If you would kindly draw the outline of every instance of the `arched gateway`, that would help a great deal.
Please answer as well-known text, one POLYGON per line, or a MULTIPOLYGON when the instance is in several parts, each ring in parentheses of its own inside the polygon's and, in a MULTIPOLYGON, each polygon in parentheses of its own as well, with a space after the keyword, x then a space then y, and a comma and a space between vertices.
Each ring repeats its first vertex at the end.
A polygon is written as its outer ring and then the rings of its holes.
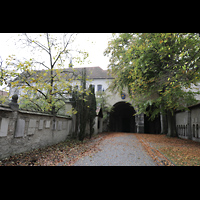
POLYGON ((157 117, 152 121, 148 119, 150 118, 143 114, 138 115, 134 115, 136 112, 132 105, 130 103, 123 101, 119 101, 113 105, 109 118, 109 130, 113 132, 123 132, 142 133, 159 133, 161 132, 160 121, 160 116, 157 117))
POLYGON ((110 131, 123 132, 136 132, 136 127, 135 118, 134 114, 136 113, 134 109, 129 102, 120 101, 113 105, 112 111, 110 113, 110 121, 109 125, 110 127, 110 131))

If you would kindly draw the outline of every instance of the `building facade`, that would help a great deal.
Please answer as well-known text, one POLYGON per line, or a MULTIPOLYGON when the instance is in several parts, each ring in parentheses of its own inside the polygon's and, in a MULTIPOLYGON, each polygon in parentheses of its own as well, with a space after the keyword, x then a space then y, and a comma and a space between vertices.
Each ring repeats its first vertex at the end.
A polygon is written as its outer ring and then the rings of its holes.
MULTIPOLYGON (((110 107, 110 111, 107 115, 107 119, 103 119, 107 122, 103 123, 99 116, 96 120, 97 124, 102 124, 102 126, 96 125, 95 132, 107 131, 126 132, 130 132, 145 133, 143 132, 152 133, 158 133, 161 131, 160 122, 160 116, 152 122, 149 121, 147 117, 143 114, 137 115, 133 115, 136 113, 136 109, 132 105, 132 103, 126 90, 124 90, 122 94, 115 92, 109 90, 109 86, 114 78, 108 74, 108 71, 103 69, 99 67, 86 67, 86 72, 87 80, 86 85, 87 89, 91 84, 93 86, 96 94, 99 92, 103 92, 107 97, 106 101, 108 102, 108 106, 110 107)), ((20 100, 20 94, 23 94, 23 90, 16 87, 14 88, 10 88, 10 97, 15 94, 17 94, 20 100)), ((71 104, 67 103, 64 109, 69 115, 72 108, 71 104)), ((76 80, 72 83, 72 87, 80 86, 80 80, 76 80)), ((78 76, 82 73, 83 68, 74 68, 78 76)), ((102 105, 97 105, 97 111, 101 106, 102 105)), ((65 69, 66 71, 70 69, 65 69)), ((95 96, 98 98, 98 95, 95 96)))
MULTIPOLYGON (((108 70, 104 70, 99 67, 89 67, 85 69, 88 79, 87 84, 86 84, 88 88, 91 83, 95 90, 96 96, 98 98, 98 92, 102 92, 105 94, 107 103, 110 108, 110 112, 107 113, 107 117, 104 121, 102 131, 124 132, 151 133, 160 133, 161 129, 160 116, 153 121, 149 121, 147 116, 143 114, 135 115, 137 109, 133 107, 133 103, 129 96, 127 91, 125 89, 121 94, 117 92, 114 92, 109 89, 109 86, 112 82, 114 78, 108 74, 108 70)), ((81 71, 83 68, 77 68, 77 71, 81 71)), ((102 105, 96 105, 99 107, 102 105)))

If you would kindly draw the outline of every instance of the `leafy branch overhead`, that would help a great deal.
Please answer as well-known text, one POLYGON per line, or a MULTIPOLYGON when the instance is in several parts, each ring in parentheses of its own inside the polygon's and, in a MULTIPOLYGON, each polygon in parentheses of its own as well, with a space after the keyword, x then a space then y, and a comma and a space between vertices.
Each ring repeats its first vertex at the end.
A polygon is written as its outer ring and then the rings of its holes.
POLYGON ((125 88, 128 88, 129 94, 134 103, 134 107, 137 108, 138 114, 143 112, 153 118, 160 113, 172 115, 176 109, 182 109, 188 105, 195 103, 195 96, 199 91, 195 91, 194 87, 200 80, 200 40, 199 35, 192 33, 125 33, 121 34, 115 34, 109 43, 108 47, 103 54, 110 56, 110 63, 109 68, 114 77, 116 77, 112 84, 112 88, 121 91, 125 88), (148 107, 154 105, 155 109, 147 109, 148 107))

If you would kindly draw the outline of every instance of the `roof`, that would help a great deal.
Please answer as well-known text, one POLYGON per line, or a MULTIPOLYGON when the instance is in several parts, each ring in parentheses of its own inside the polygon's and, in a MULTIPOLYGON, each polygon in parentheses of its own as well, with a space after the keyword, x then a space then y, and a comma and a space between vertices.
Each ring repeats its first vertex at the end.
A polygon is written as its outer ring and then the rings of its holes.
POLYGON ((200 103, 195 104, 187 107, 190 109, 197 107, 200 107, 200 103))
MULTIPOLYGON (((94 67, 85 67, 86 69, 86 73, 89 79, 112 79, 114 78, 110 75, 109 75, 107 70, 104 70, 98 66, 94 67)), ((84 67, 80 68, 74 68, 75 71, 76 69, 79 74, 79 72, 81 73, 84 67)), ((67 68, 66 70, 68 70, 67 68)))
MULTIPOLYGON (((90 79, 113 79, 111 75, 108 75, 108 71, 101 68, 97 66, 98 67, 90 67, 74 68, 70 68, 58 69, 61 70, 63 73, 64 71, 63 75, 65 74, 68 76, 64 76, 70 78, 74 75, 72 74, 74 74, 78 76, 81 75, 83 69, 85 68, 86 70, 86 74, 89 80, 90 79)), ((42 69, 44 70, 33 70, 33 74, 32 72, 31 75, 25 72, 24 72, 20 75, 25 77, 28 78, 40 75, 41 77, 42 75, 44 80, 45 78, 48 82, 50 75, 50 70, 46 70, 42 69), (45 73, 47 74, 44 78, 43 73, 45 73)), ((18 76, 14 81, 18 80, 19 78, 18 76)), ((55 74, 56 72, 56 68, 53 73, 55 74)))
MULTIPOLYGON (((184 107, 187 108, 190 110, 193 109, 200 108, 200 103, 199 103, 192 105, 184 107)), ((184 112, 186 110, 182 109, 178 109, 180 110, 176 110, 176 113, 180 112, 184 112)))

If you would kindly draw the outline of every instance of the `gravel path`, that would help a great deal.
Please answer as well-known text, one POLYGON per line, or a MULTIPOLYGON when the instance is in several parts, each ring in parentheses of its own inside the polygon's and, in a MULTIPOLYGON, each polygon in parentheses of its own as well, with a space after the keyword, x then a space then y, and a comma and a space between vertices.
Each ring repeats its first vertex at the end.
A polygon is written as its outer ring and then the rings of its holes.
POLYGON ((73 166, 156 166, 156 164, 152 159, 144 150, 141 144, 134 134, 132 133, 113 133, 108 137, 101 141, 100 146, 99 144, 100 151, 90 156, 86 156, 80 159, 76 162, 75 162, 73 166))

